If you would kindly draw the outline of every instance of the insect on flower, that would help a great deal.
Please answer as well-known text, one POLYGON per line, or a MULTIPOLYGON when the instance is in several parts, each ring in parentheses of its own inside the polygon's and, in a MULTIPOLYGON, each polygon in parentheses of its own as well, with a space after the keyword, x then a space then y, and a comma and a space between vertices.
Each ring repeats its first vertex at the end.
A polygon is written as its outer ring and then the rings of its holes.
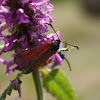
MULTIPOLYGON (((61 41, 59 38, 56 40, 52 40, 49 42, 44 43, 40 45, 30 49, 22 52, 15 56, 14 61, 17 65, 21 66, 20 70, 25 69, 25 74, 27 74, 31 72, 46 62, 48 59, 49 58, 54 54, 56 53, 59 48, 61 41)), ((56 32, 51 24, 47 24, 50 25, 53 29, 55 33, 56 33, 56 32)))

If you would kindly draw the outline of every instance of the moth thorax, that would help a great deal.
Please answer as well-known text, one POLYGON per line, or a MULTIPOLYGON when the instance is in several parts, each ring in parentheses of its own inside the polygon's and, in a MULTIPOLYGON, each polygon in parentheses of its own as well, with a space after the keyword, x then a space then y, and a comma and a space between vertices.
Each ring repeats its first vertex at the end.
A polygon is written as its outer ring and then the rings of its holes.
POLYGON ((52 49, 56 50, 55 51, 59 49, 59 47, 60 41, 58 40, 54 41, 51 42, 52 46, 52 49))

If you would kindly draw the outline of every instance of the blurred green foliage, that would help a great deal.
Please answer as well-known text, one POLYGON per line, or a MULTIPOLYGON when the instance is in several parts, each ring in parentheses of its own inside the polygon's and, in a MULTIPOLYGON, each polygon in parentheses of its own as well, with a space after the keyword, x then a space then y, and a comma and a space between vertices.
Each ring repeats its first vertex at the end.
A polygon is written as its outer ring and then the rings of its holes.
POLYGON ((54 96, 56 96, 58 100, 76 100, 75 94, 72 87, 67 78, 64 74, 64 73, 59 70, 60 69, 55 69, 49 72, 45 69, 41 69, 41 70, 43 77, 43 85, 46 90, 54 96))

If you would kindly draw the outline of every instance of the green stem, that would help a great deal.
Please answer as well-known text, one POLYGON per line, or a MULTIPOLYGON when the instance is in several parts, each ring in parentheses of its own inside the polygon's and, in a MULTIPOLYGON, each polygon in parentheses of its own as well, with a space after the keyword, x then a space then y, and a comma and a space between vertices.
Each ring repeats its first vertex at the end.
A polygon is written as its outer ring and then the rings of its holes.
POLYGON ((37 96, 38 100, 43 100, 43 93, 40 81, 39 72, 38 67, 36 70, 32 72, 32 75, 34 80, 37 93, 37 96))

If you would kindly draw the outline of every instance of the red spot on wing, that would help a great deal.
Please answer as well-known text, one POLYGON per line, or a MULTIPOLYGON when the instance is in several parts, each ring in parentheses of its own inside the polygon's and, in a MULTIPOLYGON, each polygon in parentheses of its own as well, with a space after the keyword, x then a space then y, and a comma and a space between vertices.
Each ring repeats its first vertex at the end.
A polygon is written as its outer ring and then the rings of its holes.
POLYGON ((52 55, 56 53, 57 52, 54 52, 51 54, 40 62, 38 65, 32 67, 34 68, 31 69, 36 69, 37 68, 46 62, 52 55))
POLYGON ((27 52, 23 54, 23 57, 27 63, 28 63, 31 56, 35 54, 33 53, 35 53, 39 50, 38 49, 39 48, 34 49, 31 51, 27 52))
POLYGON ((39 55, 41 54, 47 50, 51 45, 50 43, 48 44, 43 45, 43 47, 34 55, 37 57, 41 56, 39 55))
POLYGON ((27 64, 29 62, 30 58, 30 57, 34 55, 34 56, 39 57, 39 55, 48 49, 51 45, 51 43, 49 42, 42 44, 30 51, 23 54, 23 57, 27 64))

